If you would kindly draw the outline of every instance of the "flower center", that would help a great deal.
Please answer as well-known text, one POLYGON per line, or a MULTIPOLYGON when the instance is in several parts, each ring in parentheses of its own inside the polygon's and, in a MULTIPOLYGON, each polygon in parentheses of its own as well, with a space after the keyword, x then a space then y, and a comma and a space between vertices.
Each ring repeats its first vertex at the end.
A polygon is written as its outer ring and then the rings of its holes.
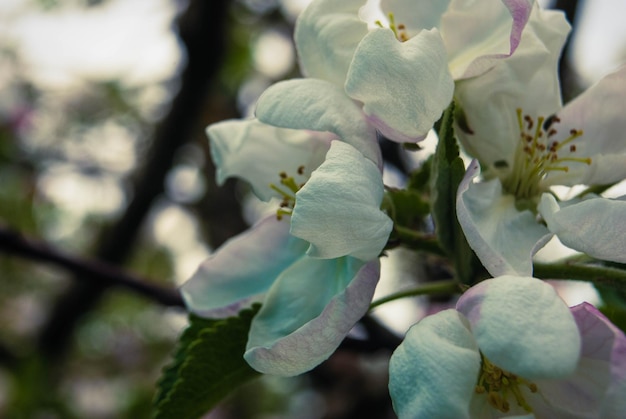
MULTIPOLYGON (((391 29, 395 35, 397 39, 401 42, 408 41, 409 37, 406 31, 406 28, 404 24, 396 24, 394 14, 390 12, 388 15, 389 25, 389 29, 391 29)), ((376 20, 375 24, 383 29, 385 27, 380 20, 376 20)))
MULTIPOLYGON (((569 172, 569 164, 574 163, 591 164, 591 158, 571 156, 576 152, 575 140, 583 135, 583 130, 571 129, 567 138, 561 141, 552 140, 558 132, 556 126, 560 121, 557 116, 546 118, 542 116, 538 117, 536 121, 529 115, 523 115, 522 109, 517 109, 517 116, 520 133, 519 143, 515 155, 512 171, 503 181, 503 185, 506 190, 521 200, 528 200, 534 198, 544 191, 540 183, 551 172, 559 171, 564 172, 569 172), (566 155, 562 156, 565 150, 566 155)), ((506 167, 507 163, 503 161, 495 163, 496 168, 506 167)))
MULTIPOLYGON (((281 187, 273 183, 268 186, 280 195, 282 199, 279 209, 276 212, 277 219, 280 220, 285 216, 291 216, 296 200, 296 194, 304 185, 304 183, 298 184, 293 176, 289 176, 286 172, 279 172, 280 183, 281 187)), ((297 170, 298 176, 303 176, 305 167, 300 165, 297 170)))
POLYGON ((521 407, 526 413, 531 413, 532 409, 525 399, 522 389, 526 387, 532 394, 538 391, 537 385, 502 369, 491 363, 485 356, 481 354, 482 361, 480 374, 475 389, 475 393, 480 394, 485 394, 490 405, 499 411, 505 413, 510 411, 509 399, 514 399, 517 405, 521 407))

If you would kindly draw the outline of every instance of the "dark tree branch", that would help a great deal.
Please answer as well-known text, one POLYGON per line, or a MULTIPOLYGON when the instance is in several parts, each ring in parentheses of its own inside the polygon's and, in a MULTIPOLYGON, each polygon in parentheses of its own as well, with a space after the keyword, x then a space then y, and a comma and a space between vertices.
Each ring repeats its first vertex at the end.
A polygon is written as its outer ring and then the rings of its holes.
MULTIPOLYGON (((211 82, 221 67, 224 48, 224 31, 227 20, 226 14, 230 2, 226 0, 213 1, 191 0, 187 10, 180 18, 179 31, 181 42, 187 49, 187 65, 181 76, 180 89, 171 106, 170 112, 156 128, 149 155, 145 158, 146 163, 133 185, 133 199, 119 221, 105 234, 96 252, 96 258, 111 264, 122 264, 128 257, 136 242, 145 217, 154 201, 163 191, 164 179, 173 163, 176 150, 187 142, 198 127, 201 113, 211 82)), ((63 354, 79 319, 94 307, 108 288, 108 284, 83 281, 77 281, 66 293, 59 298, 40 334, 39 350, 51 359, 63 354)))
POLYGON ((182 307, 184 306, 182 299, 176 290, 159 285, 135 275, 125 272, 115 266, 92 260, 84 260, 61 252, 43 242, 25 238, 16 231, 0 228, 0 251, 31 260, 56 265, 73 273, 77 279, 98 283, 107 286, 117 286, 126 288, 149 298, 164 305, 182 307))

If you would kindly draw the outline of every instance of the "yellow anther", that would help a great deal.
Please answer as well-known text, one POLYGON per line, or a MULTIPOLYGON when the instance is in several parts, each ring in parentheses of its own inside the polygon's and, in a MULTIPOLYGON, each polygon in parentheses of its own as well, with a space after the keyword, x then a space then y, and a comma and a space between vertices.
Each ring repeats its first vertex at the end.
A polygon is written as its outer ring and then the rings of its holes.
POLYGON ((535 384, 500 368, 491 363, 485 356, 481 354, 482 361, 481 366, 481 371, 475 389, 475 394, 486 394, 487 402, 494 408, 502 413, 506 413, 510 411, 510 407, 509 398, 514 399, 517 406, 519 406, 529 413, 532 413, 532 409, 526 400, 522 390, 524 386, 528 388, 531 393, 535 393, 539 390, 535 384))

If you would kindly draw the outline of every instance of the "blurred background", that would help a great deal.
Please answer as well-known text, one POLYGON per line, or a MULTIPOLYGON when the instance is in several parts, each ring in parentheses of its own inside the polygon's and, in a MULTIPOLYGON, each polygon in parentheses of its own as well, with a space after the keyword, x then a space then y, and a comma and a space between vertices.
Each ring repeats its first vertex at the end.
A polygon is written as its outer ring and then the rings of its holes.
MULTIPOLYGON (((308 0, 1 0, 0 5, 0 418, 150 418, 151 404, 160 371, 167 362, 186 320, 176 289, 209 253, 248 225, 242 209, 245 190, 233 182, 217 188, 204 129, 210 122, 250 115, 257 96, 274 81, 299 76, 292 36, 294 21, 308 0)), ((277 417, 302 418, 393 417, 386 392, 386 352, 346 349, 309 375, 291 380, 264 378, 251 383, 208 417, 215 418, 277 417)), ((542 2, 565 10, 576 28, 561 67, 566 101, 626 60, 626 3, 620 0, 542 2)), ((411 324, 415 318, 405 315, 399 323, 411 324)))

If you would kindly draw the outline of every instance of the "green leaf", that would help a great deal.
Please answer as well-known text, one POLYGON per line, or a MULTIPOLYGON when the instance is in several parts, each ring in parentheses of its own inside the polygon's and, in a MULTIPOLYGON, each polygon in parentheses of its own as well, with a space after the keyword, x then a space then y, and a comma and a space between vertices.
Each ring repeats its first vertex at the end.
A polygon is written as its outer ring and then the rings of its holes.
POLYGON ((465 173, 465 166, 459 155, 459 148, 455 138, 453 125, 454 119, 454 103, 453 101, 435 126, 439 139, 432 163, 431 180, 431 210, 435 227, 435 231, 440 245, 454 262, 458 279, 464 283, 474 283, 479 264, 473 252, 469 247, 456 216, 456 196, 459 185, 465 173))
POLYGON ((395 224, 410 228, 419 228, 425 218, 430 212, 430 208, 429 203, 424 200, 419 192, 407 189, 388 189, 386 193, 387 195, 387 201, 390 205, 388 213, 393 220, 395 224))
POLYGON ((432 168, 433 155, 431 155, 425 160, 419 168, 413 171, 410 175, 408 183, 407 188, 408 189, 420 192, 425 196, 430 196, 430 179, 432 168))
POLYGON ((238 316, 225 319, 204 319, 191 314, 189 327, 184 331, 180 339, 178 349, 170 366, 166 367, 158 385, 159 391, 154 403, 156 410, 155 419, 191 419, 200 417, 213 408, 232 391, 251 379, 261 375, 247 364, 243 357, 247 341, 250 323, 261 305, 257 304, 250 309, 241 311, 238 316))

